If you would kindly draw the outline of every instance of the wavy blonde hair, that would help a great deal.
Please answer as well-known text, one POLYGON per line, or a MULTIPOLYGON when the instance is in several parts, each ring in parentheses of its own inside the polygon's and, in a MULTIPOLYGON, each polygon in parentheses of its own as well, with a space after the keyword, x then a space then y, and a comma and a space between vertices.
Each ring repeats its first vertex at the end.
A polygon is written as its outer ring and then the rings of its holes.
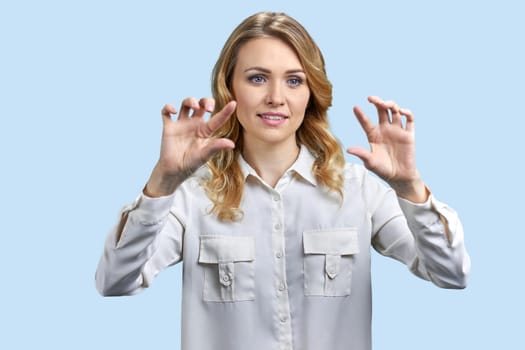
MULTIPOLYGON (((239 49, 250 40, 263 37, 271 37, 280 39, 294 50, 303 67, 311 94, 305 113, 304 121, 297 131, 296 136, 299 145, 305 145, 316 157, 312 170, 319 184, 337 193, 342 197, 344 158, 341 146, 335 137, 330 133, 327 112, 332 102, 332 86, 326 75, 324 59, 320 50, 303 26, 285 13, 260 12, 245 19, 232 33, 226 42, 214 67, 212 74, 212 93, 216 103, 216 110, 220 110, 230 101, 235 99, 232 88, 232 79, 239 49)), ((220 221, 238 221, 243 216, 240 207, 244 185, 244 179, 237 158, 242 151, 242 128, 235 113, 224 125, 215 132, 214 137, 225 137, 235 141, 236 149, 219 151, 207 163, 212 175, 204 184, 207 195, 213 203, 212 214, 216 214, 220 221)))

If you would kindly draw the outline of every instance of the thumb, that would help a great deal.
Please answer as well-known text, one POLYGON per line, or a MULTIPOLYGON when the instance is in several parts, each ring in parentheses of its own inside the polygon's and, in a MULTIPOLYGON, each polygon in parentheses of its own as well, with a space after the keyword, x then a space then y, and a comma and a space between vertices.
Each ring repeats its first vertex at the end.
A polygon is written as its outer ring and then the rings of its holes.
POLYGON ((235 145, 233 141, 229 139, 225 138, 221 138, 219 139, 213 139, 205 146, 203 150, 204 156, 207 160, 211 157, 216 153, 224 149, 231 149, 235 148, 235 145))
POLYGON ((354 146, 347 149, 347 153, 348 153, 357 157, 361 159, 365 165, 367 168, 369 164, 371 159, 371 152, 362 147, 358 146, 354 146))

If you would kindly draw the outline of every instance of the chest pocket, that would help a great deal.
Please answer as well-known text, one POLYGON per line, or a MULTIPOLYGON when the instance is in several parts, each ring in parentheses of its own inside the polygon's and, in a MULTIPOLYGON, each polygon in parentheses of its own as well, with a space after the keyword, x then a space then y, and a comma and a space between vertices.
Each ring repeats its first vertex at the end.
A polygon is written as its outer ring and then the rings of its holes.
POLYGON ((253 236, 247 236, 237 237, 233 236, 203 235, 200 239, 199 264, 204 267, 204 283, 203 298, 206 301, 219 302, 227 302, 249 300, 255 300, 255 240, 253 236))
POLYGON ((350 295, 351 291, 352 271, 354 260, 354 255, 359 252, 358 236, 356 228, 343 228, 339 229, 303 231, 304 260, 304 287, 305 295, 320 296, 345 296, 350 295))

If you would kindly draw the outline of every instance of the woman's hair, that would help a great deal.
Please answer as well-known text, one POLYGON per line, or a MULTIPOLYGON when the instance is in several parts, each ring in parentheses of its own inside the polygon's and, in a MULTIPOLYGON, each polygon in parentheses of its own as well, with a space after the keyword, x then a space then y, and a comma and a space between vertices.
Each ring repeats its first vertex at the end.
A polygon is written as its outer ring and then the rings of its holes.
MULTIPOLYGON (((298 145, 305 145, 316 158, 312 170, 319 184, 342 196, 344 157, 340 144, 329 130, 327 111, 332 102, 332 87, 326 75, 324 59, 320 50, 303 26, 285 13, 261 12, 246 18, 232 33, 226 42, 214 67, 212 74, 212 93, 216 103, 216 110, 220 110, 230 101, 235 99, 232 87, 232 80, 239 50, 245 43, 256 38, 268 37, 280 39, 294 50, 306 74, 306 80, 311 93, 303 122, 296 134, 298 145)), ((214 155, 207 163, 212 175, 204 184, 207 195, 213 203, 211 213, 216 214, 221 221, 237 221, 243 216, 240 207, 244 185, 244 179, 237 158, 242 151, 242 133, 241 126, 235 113, 223 126, 214 133, 214 137, 226 137, 235 142, 236 146, 234 150, 223 150, 214 155)))

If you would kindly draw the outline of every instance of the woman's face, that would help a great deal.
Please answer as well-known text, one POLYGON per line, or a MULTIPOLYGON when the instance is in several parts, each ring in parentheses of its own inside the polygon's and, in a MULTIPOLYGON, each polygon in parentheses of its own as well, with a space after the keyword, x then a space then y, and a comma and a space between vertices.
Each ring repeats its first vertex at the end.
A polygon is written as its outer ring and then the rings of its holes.
POLYGON ((236 65, 234 69, 232 85, 235 98, 237 102, 237 117, 243 129, 243 143, 247 145, 251 144, 265 146, 287 145, 296 144, 295 135, 303 120, 310 95, 310 91, 306 81, 306 75, 296 53, 286 44, 277 38, 257 38, 249 41, 239 49, 236 65))

